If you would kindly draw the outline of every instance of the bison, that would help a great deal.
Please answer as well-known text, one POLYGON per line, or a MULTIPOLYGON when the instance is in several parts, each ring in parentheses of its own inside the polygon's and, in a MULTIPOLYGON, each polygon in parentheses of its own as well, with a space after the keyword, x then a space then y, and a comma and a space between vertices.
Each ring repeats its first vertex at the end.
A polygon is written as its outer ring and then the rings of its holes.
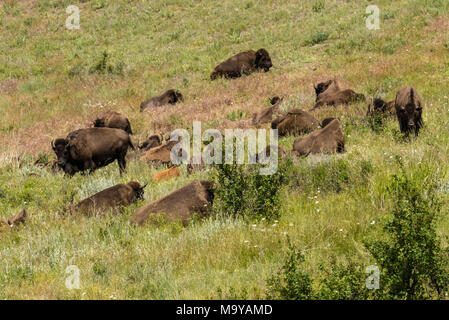
POLYGON ((168 90, 164 93, 158 96, 153 97, 141 103, 140 107, 140 111, 143 111, 148 108, 153 107, 158 107, 163 106, 169 104, 175 104, 180 101, 184 101, 182 93, 171 88, 170 90, 168 90))
POLYGON ((330 117, 329 118, 325 118, 322 122, 321 124, 321 128, 322 128, 326 127, 329 123, 336 119, 337 118, 330 117))
POLYGON ((395 104, 394 100, 387 102, 383 100, 378 98, 374 98, 368 106, 367 115, 367 116, 371 116, 376 114, 381 115, 394 115, 395 113, 395 104))
POLYGON ((350 89, 344 89, 346 90, 341 90, 330 94, 326 94, 326 91, 320 95, 317 102, 312 110, 320 107, 324 105, 330 105, 334 106, 343 105, 347 105, 354 102, 365 101, 365 96, 354 91, 350 89))
POLYGON ((210 76, 210 80, 214 80, 220 77, 229 78, 237 78, 242 76, 243 74, 248 75, 257 70, 263 70, 267 73, 272 66, 272 62, 268 52, 262 48, 256 52, 252 50, 247 51, 239 53, 235 55, 216 66, 210 76))
POLYGON ((270 99, 270 103, 273 105, 258 112, 254 113, 251 121, 253 125, 256 125, 265 123, 269 123, 272 121, 273 115, 279 111, 279 107, 283 100, 277 96, 270 99))
POLYGON ((395 100, 395 108, 397 117, 400 127, 401 132, 406 134, 407 137, 410 132, 414 131, 416 136, 418 136, 419 132, 423 125, 422 114, 422 104, 421 99, 416 90, 416 89, 410 86, 401 88, 397 93, 395 100))
POLYGON ((139 149, 143 151, 147 151, 153 148, 160 146, 162 143, 163 139, 162 135, 152 135, 146 140, 138 146, 139 149))
POLYGON ((310 132, 320 127, 319 121, 314 118, 311 114, 300 109, 291 109, 285 115, 274 120, 271 124, 272 129, 278 129, 279 136, 294 135, 299 135, 310 132))
POLYGON ((117 160, 119 167, 120 175, 126 168, 126 162, 125 158, 129 147, 135 149, 127 132, 120 129, 108 128, 88 128, 86 129, 80 129, 72 132, 64 139, 59 138, 51 143, 52 148, 56 154, 58 166, 67 174, 72 176, 77 172, 86 170, 90 170, 91 173, 98 168, 103 167, 117 160))
POLYGON ((95 194, 81 201, 76 205, 71 208, 71 214, 78 213, 89 215, 95 215, 100 214, 108 210, 130 205, 131 204, 138 200, 144 200, 143 196, 144 194, 144 189, 148 184, 144 184, 142 187, 138 182, 132 181, 127 184, 118 184, 95 194))
POLYGON ((128 133, 129 134, 133 134, 131 128, 131 126, 128 118, 119 113, 111 111, 110 111, 99 117, 94 121, 94 127, 104 127, 121 129, 128 133))
POLYGON ((171 166, 171 167, 165 170, 158 172, 153 176, 153 180, 154 182, 158 182, 172 179, 173 178, 181 176, 181 172, 178 166, 171 166))
POLYGON ((185 186, 176 190, 164 197, 138 209, 130 220, 132 224, 143 225, 148 221, 157 222, 158 215, 162 215, 163 218, 168 221, 181 221, 185 227, 196 212, 205 215, 211 207, 214 196, 214 192, 211 182, 195 180, 185 186))
POLYGON ((294 141, 292 153, 299 156, 306 156, 310 154, 327 153, 341 153, 345 151, 345 138, 342 129, 340 121, 335 119, 328 124, 323 128, 314 132, 303 138, 299 138, 294 141))
POLYGON ((333 94, 341 90, 340 86, 337 80, 332 79, 327 81, 318 83, 319 84, 314 84, 314 87, 316 95, 316 102, 318 102, 319 98, 321 98, 327 95, 333 94))

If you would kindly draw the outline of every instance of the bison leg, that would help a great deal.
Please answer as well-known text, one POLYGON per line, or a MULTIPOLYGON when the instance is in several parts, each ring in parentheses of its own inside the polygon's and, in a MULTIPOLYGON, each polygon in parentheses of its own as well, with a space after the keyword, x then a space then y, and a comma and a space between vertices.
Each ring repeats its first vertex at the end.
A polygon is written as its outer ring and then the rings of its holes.
POLYGON ((126 162, 125 155, 121 155, 117 160, 118 162, 120 175, 121 177, 122 173, 126 170, 126 162))

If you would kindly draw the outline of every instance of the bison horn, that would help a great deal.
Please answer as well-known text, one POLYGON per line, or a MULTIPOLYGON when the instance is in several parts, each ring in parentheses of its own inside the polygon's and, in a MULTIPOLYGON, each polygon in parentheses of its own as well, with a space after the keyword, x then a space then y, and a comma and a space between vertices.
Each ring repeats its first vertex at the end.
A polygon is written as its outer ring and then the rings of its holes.
POLYGON ((148 182, 146 182, 142 187, 143 190, 148 184, 148 182))
POLYGON ((51 143, 52 149, 55 149, 54 140, 52 140, 51 143))

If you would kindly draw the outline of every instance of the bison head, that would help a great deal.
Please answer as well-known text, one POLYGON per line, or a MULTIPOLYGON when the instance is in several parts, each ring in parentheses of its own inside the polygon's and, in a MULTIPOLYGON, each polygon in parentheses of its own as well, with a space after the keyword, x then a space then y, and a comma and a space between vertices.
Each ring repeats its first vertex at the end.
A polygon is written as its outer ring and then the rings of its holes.
POLYGON ((256 58, 255 62, 256 68, 260 69, 264 69, 265 73, 266 71, 267 73, 272 66, 272 62, 270 57, 268 53, 264 48, 260 49, 256 52, 256 58))
POLYGON ((144 200, 144 189, 147 185, 147 183, 145 183, 142 187, 138 182, 134 181, 132 181, 127 184, 134 190, 136 197, 136 199, 143 200, 144 200))
POLYGON ((280 98, 277 96, 274 97, 270 99, 270 104, 273 105, 274 105, 278 102, 282 100, 282 98, 280 98))
POLYGON ((321 126, 322 128, 326 127, 329 123, 336 119, 337 118, 330 117, 329 118, 325 118, 322 122, 321 126))
POLYGON ((183 102, 183 96, 179 91, 171 90, 170 90, 168 103, 173 104, 174 104, 180 101, 183 102))
POLYGON ((329 81, 318 83, 316 86, 314 83, 314 88, 317 96, 327 90, 329 87, 333 82, 333 80, 327 80, 329 81))
POLYGON ((104 118, 98 118, 93 122, 95 128, 96 127, 104 127, 105 125, 105 123, 104 118))
POLYGON ((381 113, 385 113, 386 112, 387 104, 384 100, 378 98, 374 98, 370 104, 369 103, 367 114, 381 113))
POLYGON ((408 134, 410 132, 415 131, 415 135, 417 136, 420 129, 422 125, 422 106, 417 106, 413 103, 408 103, 404 108, 400 108, 397 111, 397 116, 400 123, 400 127, 401 131, 408 134))
POLYGON ((75 174, 75 172, 80 171, 77 168, 70 163, 70 147, 67 139, 57 139, 51 143, 53 149, 57 157, 57 165, 67 173, 71 175, 75 174))

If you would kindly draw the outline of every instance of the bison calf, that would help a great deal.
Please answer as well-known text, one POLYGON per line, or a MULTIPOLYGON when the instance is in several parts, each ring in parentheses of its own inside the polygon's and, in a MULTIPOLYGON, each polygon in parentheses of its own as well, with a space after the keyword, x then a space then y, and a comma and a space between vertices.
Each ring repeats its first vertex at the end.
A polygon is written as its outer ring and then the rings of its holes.
POLYGON ((272 62, 268 52, 264 49, 260 49, 256 52, 252 50, 239 53, 235 55, 216 66, 210 76, 210 80, 214 80, 220 77, 229 78, 237 78, 242 76, 243 74, 248 75, 257 70, 263 70, 267 73, 272 66, 272 62))
POLYGON ((422 115, 422 104, 421 99, 416 90, 416 89, 410 86, 401 88, 397 93, 395 100, 395 108, 401 132, 405 133, 407 137, 410 132, 414 131, 416 136, 418 136, 420 128, 422 128, 423 124, 422 115))
POLYGON ((97 215, 103 213, 108 210, 124 206, 127 206, 138 200, 143 200, 144 190, 147 184, 141 186, 138 182, 132 181, 127 184, 118 184, 95 194, 81 201, 75 206, 71 208, 72 213, 80 213, 88 215, 97 215))
POLYGON ((140 107, 140 111, 143 111, 148 108, 153 107, 158 107, 169 104, 175 104, 180 101, 182 102, 183 100, 183 95, 178 91, 173 90, 175 89, 170 89, 161 95, 153 97, 141 103, 140 107))

